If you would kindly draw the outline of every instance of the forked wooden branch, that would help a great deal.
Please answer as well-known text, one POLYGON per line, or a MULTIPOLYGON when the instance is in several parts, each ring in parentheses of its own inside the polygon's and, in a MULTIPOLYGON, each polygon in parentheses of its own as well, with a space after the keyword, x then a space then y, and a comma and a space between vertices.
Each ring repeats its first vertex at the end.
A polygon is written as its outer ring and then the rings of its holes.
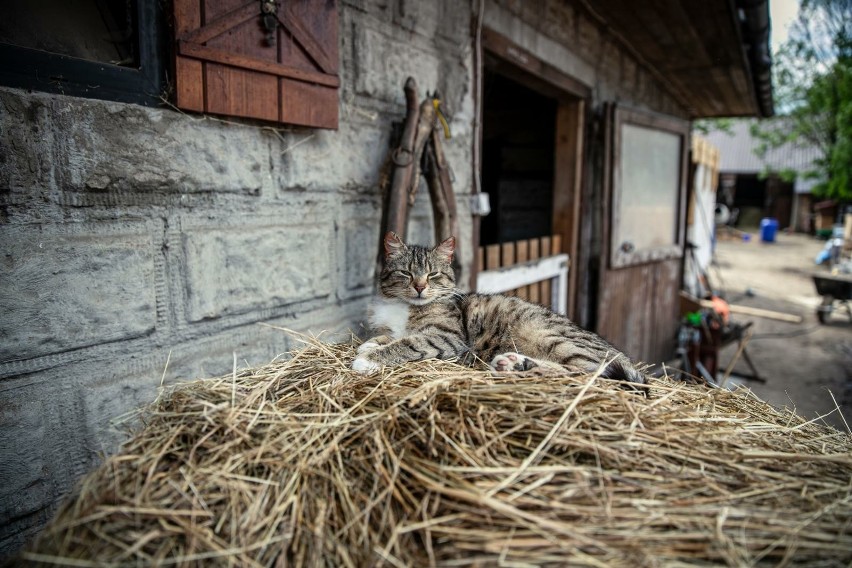
MULTIPOLYGON (((391 185, 387 195, 385 222, 381 232, 382 237, 388 230, 406 238, 409 210, 414 203, 420 182, 421 168, 426 179, 433 211, 435 242, 440 242, 451 236, 457 236, 456 252, 453 263, 457 278, 461 277, 457 206, 452 184, 452 180, 440 140, 441 129, 436 128, 436 111, 433 97, 427 96, 418 106, 417 99, 417 86, 414 78, 408 78, 404 88, 406 99, 407 113, 399 145, 390 155, 393 171, 391 185)), ((379 248, 381 260, 382 244, 379 248)))

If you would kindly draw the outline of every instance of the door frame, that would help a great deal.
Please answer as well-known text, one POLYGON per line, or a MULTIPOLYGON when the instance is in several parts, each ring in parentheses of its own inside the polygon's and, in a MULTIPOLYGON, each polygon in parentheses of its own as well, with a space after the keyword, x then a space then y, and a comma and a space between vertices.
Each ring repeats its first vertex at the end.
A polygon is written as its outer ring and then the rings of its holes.
MULTIPOLYGON (((519 82, 539 93, 555 99, 558 103, 555 127, 552 218, 552 234, 561 234, 562 252, 568 254, 571 266, 569 270, 566 302, 568 316, 573 319, 576 313, 579 278, 578 262, 581 195, 584 172, 586 112, 592 91, 590 86, 563 72, 551 64, 533 54, 497 31, 484 26, 481 37, 481 44, 485 56, 478 71, 478 80, 482 83, 485 68, 519 82)), ((479 248, 479 218, 474 216, 473 231, 473 251, 479 248)), ((470 286, 476 289, 475 272, 470 286)), ((481 106, 481 100, 476 103, 481 106)))

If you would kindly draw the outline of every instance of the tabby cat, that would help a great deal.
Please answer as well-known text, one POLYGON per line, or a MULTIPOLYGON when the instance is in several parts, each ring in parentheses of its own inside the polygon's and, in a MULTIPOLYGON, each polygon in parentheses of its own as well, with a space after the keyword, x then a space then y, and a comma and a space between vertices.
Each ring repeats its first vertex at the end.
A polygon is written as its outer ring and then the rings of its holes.
POLYGON ((644 378, 628 358, 596 334, 582 329, 565 317, 516 297, 462 293, 456 290, 452 262, 456 241, 452 236, 432 249, 406 244, 392 231, 384 237, 385 261, 380 278, 381 297, 372 306, 370 321, 373 330, 381 334, 362 344, 352 365, 353 370, 368 373, 381 368, 429 358, 447 359, 476 357, 487 362, 497 372, 525 371, 536 368, 586 372, 593 371, 609 361, 601 376, 615 380, 644 383, 644 378))

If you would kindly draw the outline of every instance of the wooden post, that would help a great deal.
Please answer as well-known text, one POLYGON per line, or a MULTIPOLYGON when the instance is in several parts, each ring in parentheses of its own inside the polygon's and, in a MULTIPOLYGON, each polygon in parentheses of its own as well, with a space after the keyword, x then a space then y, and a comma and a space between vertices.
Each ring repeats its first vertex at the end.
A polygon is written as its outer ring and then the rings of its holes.
POLYGON ((434 218, 436 243, 440 242, 451 236, 456 236, 456 251, 453 261, 453 266, 457 282, 461 282, 461 239, 458 231, 457 206, 449 170, 440 140, 441 129, 433 127, 429 142, 426 148, 426 157, 428 165, 427 180, 429 187, 434 218))
POLYGON ((572 267, 568 274, 569 284, 567 288, 567 312, 570 318, 576 317, 577 290, 579 286, 579 273, 577 266, 580 220, 583 153, 584 102, 581 98, 570 102, 561 102, 557 109, 556 130, 554 190, 552 227, 554 234, 562 237, 562 248, 554 253, 561 252, 567 253, 572 267))
POLYGON ((435 110, 430 97, 427 97, 420 105, 418 113, 418 117, 414 140, 412 166, 414 171, 410 176, 410 181, 407 189, 408 193, 407 203, 409 207, 413 205, 420 185, 421 161, 426 145, 435 126, 435 110))
POLYGON ((393 176, 388 201, 387 221, 384 229, 381 233, 381 239, 387 231, 393 231, 405 240, 408 216, 408 193, 411 183, 416 157, 414 151, 416 130, 420 113, 416 81, 410 76, 406 82, 404 88, 406 100, 407 112, 404 127, 399 146, 393 153, 392 158, 394 166, 393 176))

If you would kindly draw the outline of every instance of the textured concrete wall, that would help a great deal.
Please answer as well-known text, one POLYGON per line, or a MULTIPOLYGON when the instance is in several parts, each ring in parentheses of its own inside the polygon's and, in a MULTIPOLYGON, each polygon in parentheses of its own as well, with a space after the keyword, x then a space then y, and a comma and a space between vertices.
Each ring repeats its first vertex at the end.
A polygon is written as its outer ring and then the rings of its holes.
MULTIPOLYGON (((471 145, 474 121, 471 4, 452 0, 342 0, 340 6, 340 129, 336 132, 272 128, 159 109, 0 88, 0 364, 0 556, 14 551, 42 525, 74 482, 122 439, 110 421, 154 399, 160 382, 226 373, 234 366, 264 364, 293 345, 286 334, 261 323, 303 331, 338 333, 359 329, 372 288, 381 206, 378 181, 393 124, 404 114, 403 82, 413 74, 423 91, 439 89, 452 120, 453 139, 444 145, 458 192, 464 265, 473 260, 467 195, 471 188, 471 145)), ((680 111, 645 71, 575 7, 557 0, 518 1, 486 1, 485 23, 594 89, 593 109, 606 100, 622 100, 677 116, 680 111)), ((425 191, 420 191, 408 237, 421 242, 431 241, 431 215, 425 191)))

